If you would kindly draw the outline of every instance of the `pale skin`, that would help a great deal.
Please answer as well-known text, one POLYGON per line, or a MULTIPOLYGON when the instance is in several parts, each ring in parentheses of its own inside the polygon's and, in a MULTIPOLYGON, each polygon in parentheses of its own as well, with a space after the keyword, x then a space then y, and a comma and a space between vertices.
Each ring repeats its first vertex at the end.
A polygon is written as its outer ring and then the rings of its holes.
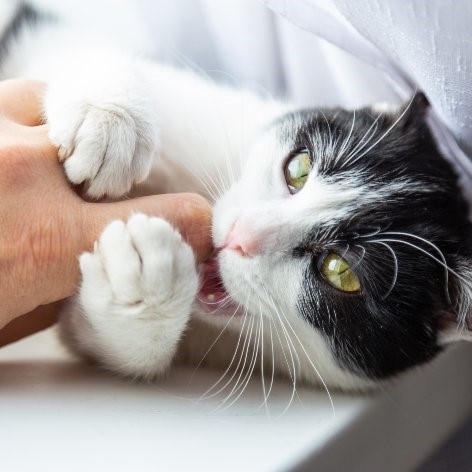
POLYGON ((114 219, 127 219, 134 211, 165 218, 178 229, 193 248, 198 262, 206 259, 212 250, 210 233, 211 211, 209 204, 200 196, 193 194, 158 195, 112 203, 85 202, 80 196, 80 189, 74 189, 67 180, 57 156, 57 149, 49 142, 47 124, 42 123, 41 100, 45 84, 27 80, 8 80, 0 83, 0 332, 0 346, 8 343, 46 327, 54 322, 61 300, 73 294, 79 281, 78 255, 89 250, 107 223, 114 219))

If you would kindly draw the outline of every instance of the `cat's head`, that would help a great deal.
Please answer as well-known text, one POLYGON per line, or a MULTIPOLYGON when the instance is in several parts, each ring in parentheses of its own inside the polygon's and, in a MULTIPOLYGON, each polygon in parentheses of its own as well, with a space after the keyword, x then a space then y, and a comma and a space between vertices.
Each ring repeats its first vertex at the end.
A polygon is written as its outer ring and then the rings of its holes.
MULTIPOLYGON (((218 264, 225 291, 243 308, 229 324, 239 328, 243 325, 245 312, 251 313, 255 331, 259 317, 264 316, 266 335, 270 327, 274 345, 285 346, 288 365, 289 347, 302 362, 300 374, 308 379, 320 376, 329 384, 347 388, 366 385, 427 361, 440 351, 447 333, 470 330, 472 286, 472 258, 471 227, 467 217, 468 209, 457 184, 457 177, 449 164, 441 155, 425 122, 428 105, 424 96, 418 95, 396 112, 376 112, 372 110, 304 110, 284 116, 266 130, 251 150, 241 177, 216 204, 213 229, 215 246, 219 248, 218 264)), ((275 348, 282 364, 281 346, 275 348)))

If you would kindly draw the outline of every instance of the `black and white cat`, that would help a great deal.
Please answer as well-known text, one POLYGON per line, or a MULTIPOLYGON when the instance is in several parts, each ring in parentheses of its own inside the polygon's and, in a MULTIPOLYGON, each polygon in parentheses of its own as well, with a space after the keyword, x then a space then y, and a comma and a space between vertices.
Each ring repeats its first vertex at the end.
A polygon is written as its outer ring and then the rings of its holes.
MULTIPOLYGON (((130 216, 128 222, 114 221, 106 227, 92 252, 80 256, 82 279, 79 295, 60 321, 67 340, 78 353, 95 359, 108 368, 128 376, 150 378, 163 374, 177 358, 196 364, 203 360, 243 374, 257 368, 304 382, 347 389, 362 389, 432 358, 451 340, 470 338, 472 291, 472 246, 467 204, 459 190, 455 173, 440 152, 424 120, 429 110, 426 98, 420 94, 395 111, 326 109, 292 110, 290 106, 217 85, 191 72, 127 56, 111 49, 87 48, 85 40, 51 20, 27 29, 18 28, 2 41, 1 77, 24 75, 48 81, 44 113, 67 175, 73 184, 84 184, 88 196, 94 198, 182 191, 198 192, 215 203, 212 231, 215 252, 213 258, 197 268, 192 250, 168 222, 140 214, 130 216)), ((27 21, 38 21, 27 8, 27 21)))

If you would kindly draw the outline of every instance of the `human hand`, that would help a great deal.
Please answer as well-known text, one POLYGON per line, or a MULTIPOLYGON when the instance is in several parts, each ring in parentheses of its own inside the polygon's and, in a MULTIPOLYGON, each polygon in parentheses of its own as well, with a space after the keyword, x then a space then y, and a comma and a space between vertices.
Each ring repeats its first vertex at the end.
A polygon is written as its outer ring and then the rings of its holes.
MULTIPOLYGON (((202 197, 192 194, 175 194, 159 195, 112 203, 92 203, 83 201, 70 185, 57 158, 57 149, 48 141, 46 124, 42 124, 41 97, 45 86, 38 82, 23 80, 0 81, 0 294, 0 329, 25 313, 36 310, 13 323, 16 327, 15 338, 41 327, 54 319, 55 307, 40 307, 60 300, 73 294, 79 278, 78 255, 91 249, 94 242, 108 222, 114 219, 127 219, 130 214, 139 211, 150 215, 163 217, 179 229, 185 240, 193 247, 197 260, 203 261, 211 251, 211 239, 210 235, 211 213, 209 205, 202 197)), ((10 336, 2 330, 0 334, 0 345, 10 340, 10 336)))

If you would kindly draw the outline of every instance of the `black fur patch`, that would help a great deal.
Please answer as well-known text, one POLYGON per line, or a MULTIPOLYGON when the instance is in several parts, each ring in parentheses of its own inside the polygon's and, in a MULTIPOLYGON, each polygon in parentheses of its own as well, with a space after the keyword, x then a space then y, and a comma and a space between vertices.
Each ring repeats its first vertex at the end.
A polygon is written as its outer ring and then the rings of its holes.
POLYGON ((353 113, 342 110, 311 110, 285 117, 290 125, 281 127, 284 133, 291 133, 294 147, 310 150, 321 175, 336 183, 340 191, 353 175, 361 176, 362 183, 372 193, 391 188, 384 196, 358 205, 355 201, 345 219, 327 227, 314 227, 306 240, 293 253, 311 260, 305 275, 298 303, 300 314, 325 336, 339 364, 347 369, 371 378, 384 378, 430 359, 439 352, 438 335, 446 314, 454 310, 454 276, 449 273, 449 283, 444 267, 439 263, 444 255, 450 269, 457 269, 458 257, 468 260, 472 259, 471 239, 472 229, 467 217, 468 209, 457 184, 457 177, 448 162, 442 157, 424 120, 427 103, 423 95, 418 95, 407 108, 395 115, 384 114, 380 117, 368 109, 358 110, 353 121, 353 113), (355 271, 363 287, 359 294, 344 293, 329 285, 320 274, 320 261, 327 251, 341 254, 355 271), (330 136, 335 145, 320 151, 320 146, 313 146, 314 136, 330 136), (364 145, 358 155, 365 153, 360 159, 349 159, 349 152, 364 145), (350 134, 348 149, 341 153, 343 144, 350 134), (365 135, 369 136, 369 128, 372 134, 367 145, 365 135), (441 252, 426 241, 434 244, 441 252))

